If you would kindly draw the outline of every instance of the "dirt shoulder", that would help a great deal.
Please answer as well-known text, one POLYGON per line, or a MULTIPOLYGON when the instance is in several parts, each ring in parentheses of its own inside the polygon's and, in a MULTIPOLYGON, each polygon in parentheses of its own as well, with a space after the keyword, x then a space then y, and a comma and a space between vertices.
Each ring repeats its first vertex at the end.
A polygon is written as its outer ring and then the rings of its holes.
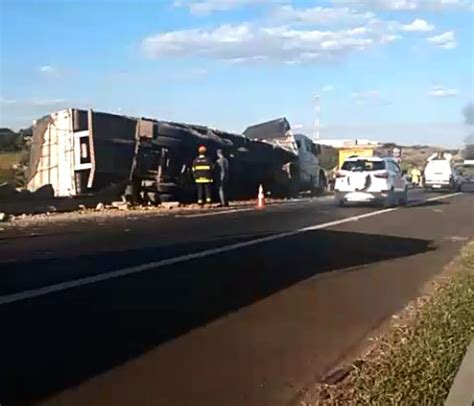
POLYGON ((471 241, 462 251, 459 257, 451 264, 437 278, 426 285, 423 295, 412 302, 401 312, 393 317, 386 332, 372 338, 373 345, 351 365, 337 369, 327 376, 323 381, 309 388, 299 401, 302 406, 333 404, 369 404, 374 405, 397 404, 442 404, 446 398, 474 331, 474 241, 471 241))

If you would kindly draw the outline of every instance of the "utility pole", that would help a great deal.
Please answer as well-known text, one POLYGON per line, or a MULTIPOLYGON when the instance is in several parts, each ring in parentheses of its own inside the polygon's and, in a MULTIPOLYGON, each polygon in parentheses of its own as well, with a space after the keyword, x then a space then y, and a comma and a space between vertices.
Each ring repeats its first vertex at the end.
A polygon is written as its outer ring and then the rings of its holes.
POLYGON ((316 95, 315 119, 314 132, 314 138, 315 140, 319 140, 320 136, 320 96, 318 95, 316 95))

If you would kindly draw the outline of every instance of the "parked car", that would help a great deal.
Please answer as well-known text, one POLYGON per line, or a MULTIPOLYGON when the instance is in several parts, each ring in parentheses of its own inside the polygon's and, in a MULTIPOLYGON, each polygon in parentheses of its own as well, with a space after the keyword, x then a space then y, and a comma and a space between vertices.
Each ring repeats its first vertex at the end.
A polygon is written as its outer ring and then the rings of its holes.
POLYGON ((450 160, 442 158, 440 159, 433 159, 428 162, 424 170, 423 179, 423 184, 425 191, 431 191, 435 190, 446 191, 459 191, 461 186, 461 177, 458 172, 453 167, 450 160))
POLYGON ((336 173, 335 192, 335 198, 339 205, 343 206, 348 203, 356 202, 365 203, 381 203, 385 207, 390 207, 399 204, 406 204, 408 200, 408 182, 405 176, 405 172, 401 170, 397 163, 391 158, 353 156, 345 160, 340 170, 336 173))

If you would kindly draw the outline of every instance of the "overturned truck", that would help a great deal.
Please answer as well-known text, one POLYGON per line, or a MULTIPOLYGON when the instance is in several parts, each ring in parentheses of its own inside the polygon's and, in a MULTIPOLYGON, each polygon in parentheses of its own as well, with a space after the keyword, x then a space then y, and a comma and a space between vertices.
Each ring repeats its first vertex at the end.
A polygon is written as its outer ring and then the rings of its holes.
POLYGON ((115 185, 128 200, 157 203, 171 200, 188 201, 194 199, 194 185, 191 167, 198 145, 206 145, 211 158, 215 157, 216 149, 222 149, 230 161, 229 197, 234 199, 255 196, 259 184, 265 185, 266 189, 277 194, 285 190, 290 178, 284 166, 299 159, 293 150, 262 140, 255 140, 241 135, 221 131, 202 126, 123 116, 89 110, 69 109, 51 114, 36 121, 33 126, 33 137, 30 157, 28 187, 32 191, 49 184, 54 190, 55 196, 74 196, 93 193, 115 185))

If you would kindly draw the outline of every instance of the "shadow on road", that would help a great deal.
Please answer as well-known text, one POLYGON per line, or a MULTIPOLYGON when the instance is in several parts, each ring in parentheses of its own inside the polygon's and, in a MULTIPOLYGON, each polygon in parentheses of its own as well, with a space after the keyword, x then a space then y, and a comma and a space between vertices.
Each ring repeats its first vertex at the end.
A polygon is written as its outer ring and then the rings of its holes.
POLYGON ((417 203, 416 206, 402 206, 403 208, 407 208, 411 209, 415 208, 432 207, 441 206, 445 206, 450 204, 451 203, 445 200, 433 200, 431 201, 425 201, 421 203, 417 203))
MULTIPOLYGON (((114 367, 186 332, 318 274, 426 252, 432 249, 430 241, 386 236, 326 230, 317 230, 181 264, 133 275, 9 305, 0 306, 0 403, 7 405, 31 403, 114 367)), ((69 269, 82 269, 112 265, 117 269, 117 265, 153 258, 149 249, 139 249, 134 251, 101 253, 93 256, 59 259, 52 266, 69 273, 69 269)), ((48 272, 48 265, 44 262, 41 270, 36 263, 30 263, 39 272, 48 272)))

